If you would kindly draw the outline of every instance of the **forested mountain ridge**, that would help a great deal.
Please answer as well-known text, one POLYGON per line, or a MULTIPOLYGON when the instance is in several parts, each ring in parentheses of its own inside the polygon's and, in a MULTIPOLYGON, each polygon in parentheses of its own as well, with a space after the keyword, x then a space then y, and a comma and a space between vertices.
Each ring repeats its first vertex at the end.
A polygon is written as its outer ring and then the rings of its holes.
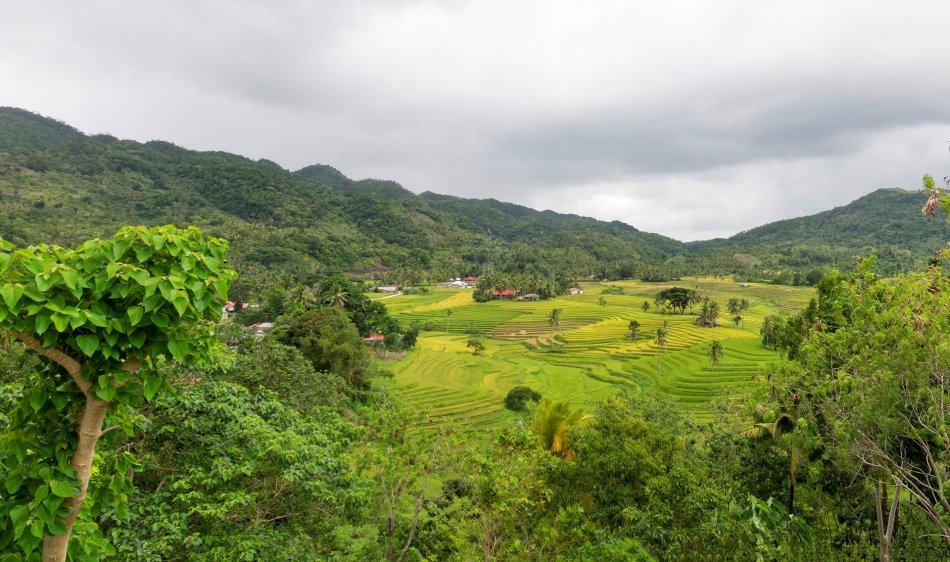
POLYGON ((212 235, 231 239, 233 261, 247 284, 276 278, 309 279, 331 270, 376 274, 397 282, 413 282, 500 270, 531 270, 553 276, 640 277, 694 273, 744 273, 753 277, 765 270, 802 270, 833 265, 847 268, 853 255, 877 246, 886 270, 908 269, 942 245, 944 225, 919 219, 920 193, 881 189, 848 205, 808 217, 767 224, 727 239, 686 244, 624 224, 534 209, 494 200, 467 199, 428 192, 416 195, 395 182, 375 179, 353 180, 329 165, 312 165, 293 173, 268 160, 255 161, 230 153, 190 151, 165 141, 136 142, 107 135, 87 135, 64 123, 20 109, 0 107, 0 236, 22 245, 43 242, 71 245, 94 236, 108 236, 123 224, 194 224, 212 235))
POLYGON ((867 254, 872 248, 878 254, 885 269, 893 271, 909 269, 915 263, 919 264, 945 245, 950 233, 944 221, 921 217, 919 208, 928 195, 920 190, 909 190, 884 187, 844 205, 812 215, 773 222, 739 233, 729 238, 690 243, 691 250, 700 253, 714 253, 729 249, 736 249, 754 254, 776 254, 780 257, 773 265, 794 267, 816 262, 841 263, 852 259, 855 254, 867 254))
POLYGON ((631 227, 495 202, 471 201, 460 209, 448 198, 418 196, 388 180, 351 180, 329 166, 311 166, 293 174, 266 160, 254 161, 231 153, 190 151, 164 141, 137 142, 104 135, 86 135, 63 123, 16 108, 0 108, 0 195, 6 203, 0 211, 0 235, 18 244, 49 242, 69 245, 94 236, 106 236, 125 224, 195 224, 212 235, 231 239, 234 262, 243 275, 264 270, 285 272, 299 279, 333 269, 362 272, 403 270, 400 275, 410 281, 428 272, 437 278, 500 268, 511 262, 526 267, 554 260, 573 264, 569 274, 601 273, 606 263, 625 260, 629 274, 638 263, 659 264, 684 248, 675 240, 640 232, 631 227))

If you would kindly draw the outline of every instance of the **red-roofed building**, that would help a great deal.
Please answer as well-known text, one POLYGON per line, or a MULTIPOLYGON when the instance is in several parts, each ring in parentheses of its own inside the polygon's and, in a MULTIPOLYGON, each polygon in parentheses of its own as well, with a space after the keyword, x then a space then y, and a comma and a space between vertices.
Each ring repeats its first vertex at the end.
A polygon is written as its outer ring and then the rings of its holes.
POLYGON ((363 338, 364 342, 371 343, 380 342, 385 340, 385 335, 376 333, 378 334, 372 334, 368 336, 363 338))
POLYGON ((493 298, 511 298, 515 296, 517 292, 509 289, 505 289, 500 291, 496 290, 492 292, 493 298))
POLYGON ((568 288, 568 292, 573 295, 583 294, 583 290, 580 289, 575 287, 568 288))

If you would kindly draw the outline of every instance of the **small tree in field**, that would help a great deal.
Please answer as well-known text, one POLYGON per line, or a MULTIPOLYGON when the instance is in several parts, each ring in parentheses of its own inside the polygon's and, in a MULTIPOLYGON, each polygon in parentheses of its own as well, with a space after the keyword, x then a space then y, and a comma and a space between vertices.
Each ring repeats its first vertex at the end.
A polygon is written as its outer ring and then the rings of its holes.
MULTIPOLYGON (((42 543, 43 560, 64 561, 68 551, 76 558, 107 550, 107 544, 92 522, 84 520, 82 541, 69 539, 87 494, 95 451, 108 414, 121 418, 142 396, 150 400, 168 383, 154 370, 154 361, 162 356, 182 362, 205 360, 215 339, 214 324, 235 273, 227 267, 225 240, 205 239, 196 228, 181 230, 168 226, 159 228, 125 227, 109 240, 92 239, 73 249, 42 245, 19 249, 0 239, 0 327, 49 362, 50 367, 26 389, 17 408, 10 413, 5 439, 0 442, 0 477, 8 494, 0 497, 0 549, 18 548, 31 560, 42 543)), ((121 455, 111 489, 120 515, 130 485, 125 475, 135 460, 121 455)))
POLYGON ((631 340, 636 340, 639 334, 640 327, 640 323, 636 320, 631 320, 628 325, 628 328, 630 335, 631 340))
POLYGON ((467 341, 466 347, 472 349, 473 355, 479 355, 485 351, 485 347, 482 341, 476 338, 472 338, 467 341))

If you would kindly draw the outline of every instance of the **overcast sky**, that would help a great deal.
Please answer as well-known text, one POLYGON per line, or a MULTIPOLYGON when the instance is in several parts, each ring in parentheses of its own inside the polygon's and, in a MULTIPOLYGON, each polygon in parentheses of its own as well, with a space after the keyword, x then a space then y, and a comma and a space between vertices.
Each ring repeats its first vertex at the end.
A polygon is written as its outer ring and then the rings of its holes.
POLYGON ((352 178, 392 178, 411 190, 502 200, 627 223, 685 241, 728 235, 771 221, 826 210, 882 187, 918 188, 925 171, 940 177, 950 173, 950 47, 946 38, 950 2, 788 1, 597 2, 519 1, 132 1, 5 2, 0 12, 0 105, 18 106, 60 119, 88 133, 104 132, 141 141, 163 139, 191 149, 222 150, 275 161, 292 170, 314 163, 331 164, 352 178))

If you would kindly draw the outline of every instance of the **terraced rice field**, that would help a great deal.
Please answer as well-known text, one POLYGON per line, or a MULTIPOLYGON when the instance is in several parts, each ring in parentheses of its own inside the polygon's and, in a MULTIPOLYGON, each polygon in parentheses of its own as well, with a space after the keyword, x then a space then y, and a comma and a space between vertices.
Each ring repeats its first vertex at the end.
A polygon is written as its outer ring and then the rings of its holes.
POLYGON ((430 295, 404 295, 383 300, 387 307, 404 325, 415 322, 432 329, 422 332, 417 347, 400 360, 386 366, 395 373, 394 386, 404 397, 429 413, 431 425, 449 421, 474 431, 496 428, 515 417, 503 408, 503 398, 513 386, 526 385, 552 398, 566 399, 589 409, 609 395, 619 392, 652 393, 670 398, 700 419, 708 419, 710 400, 751 379, 763 362, 777 358, 777 354, 760 346, 758 332, 765 314, 791 313, 803 307, 813 293, 813 289, 753 284, 746 286, 727 280, 701 278, 663 284, 628 281, 611 283, 623 287, 626 295, 603 295, 601 283, 582 283, 585 293, 539 302, 496 301, 475 304, 469 290, 435 289, 430 295), (693 314, 664 314, 652 308, 654 294, 672 285, 696 289, 721 305, 720 327, 710 328, 696 327, 693 314), (750 303, 739 328, 733 327, 725 309, 729 297, 746 298, 750 303), (486 351, 477 357, 466 346, 472 326, 479 328, 486 351), (712 366, 707 354, 711 340, 721 341, 726 351, 719 365, 712 366), (669 338, 661 350, 654 341, 655 330, 667 321, 669 338), (629 339, 628 324, 635 318, 641 325, 638 339, 629 339), (551 326, 547 319, 552 308, 562 309, 559 325, 551 326), (645 312, 640 308, 645 299, 652 306, 645 312), (601 296, 608 300, 604 307, 598 303, 601 296))

